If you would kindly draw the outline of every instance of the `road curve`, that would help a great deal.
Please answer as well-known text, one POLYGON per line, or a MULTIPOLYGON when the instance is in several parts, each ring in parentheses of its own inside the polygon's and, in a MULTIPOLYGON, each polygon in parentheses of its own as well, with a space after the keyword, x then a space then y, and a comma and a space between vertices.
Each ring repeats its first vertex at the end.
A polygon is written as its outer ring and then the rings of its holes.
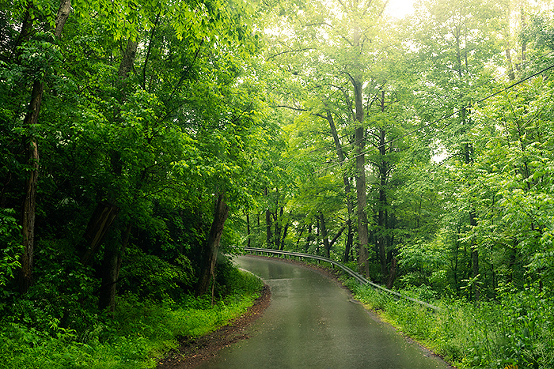
POLYGON ((349 293, 330 278, 312 269, 278 260, 247 256, 240 256, 234 260, 240 267, 250 271, 264 279, 271 289, 272 301, 262 317, 255 322, 248 330, 249 338, 223 349, 213 358, 202 363, 199 368, 226 369, 318 368, 419 369, 444 368, 451 368, 439 359, 424 351, 418 346, 400 335, 390 326, 380 322, 378 318, 351 299, 349 293))

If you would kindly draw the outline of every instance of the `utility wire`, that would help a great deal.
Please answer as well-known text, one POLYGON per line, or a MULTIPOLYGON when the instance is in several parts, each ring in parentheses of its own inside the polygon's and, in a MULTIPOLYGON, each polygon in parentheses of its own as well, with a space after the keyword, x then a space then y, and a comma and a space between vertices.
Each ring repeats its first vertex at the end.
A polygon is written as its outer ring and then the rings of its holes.
MULTIPOLYGON (((412 130, 400 136, 390 140, 381 145, 376 147, 379 148, 388 144, 392 143, 409 136, 426 128, 436 124, 444 120, 452 117, 460 112, 464 109, 471 108, 471 105, 467 105, 459 109, 455 110, 451 113, 435 120, 427 123, 420 127, 412 130)), ((508 86, 485 97, 481 99, 476 101, 476 104, 479 104, 489 99, 509 90, 522 83, 539 75, 544 73, 549 70, 554 68, 554 64, 553 64, 545 68, 508 86)), ((349 161, 357 158, 370 152, 370 150, 364 150, 363 152, 356 155, 350 158, 346 158, 344 162, 338 162, 328 165, 324 170, 340 165, 349 161)), ((447 128, 452 122, 446 125, 447 128)))
MULTIPOLYGON (((318 152, 319 151, 335 149, 335 144, 328 144, 311 150, 310 153, 318 152)), ((528 79, 532 78, 538 74, 543 73, 544 71, 552 68, 552 65, 544 70, 535 74, 525 78, 515 84, 522 83, 528 79)), ((478 89, 491 82, 496 80, 496 78, 493 78, 473 87, 473 89, 478 89)), ((442 120, 447 119, 456 114, 456 111, 453 114, 439 118, 435 122, 431 122, 431 124, 439 122, 442 120)), ((529 60, 521 64, 520 63, 520 67, 523 68, 534 62, 529 60)), ((543 56, 543 57, 548 58, 554 56, 554 51, 553 51, 543 56)), ((450 98, 454 97, 455 93, 446 94, 446 98, 450 98)), ((338 138, 340 139, 354 135, 352 134, 346 134, 338 138)), ((484 101, 492 96, 481 99, 477 103, 484 101)), ((502 90, 492 95, 495 95, 503 92, 505 90, 502 90)), ((426 127, 420 127, 421 130, 426 127)), ((344 146, 349 146, 351 143, 348 144, 344 146)), ((510 86, 506 88, 510 88, 514 86, 510 86)))

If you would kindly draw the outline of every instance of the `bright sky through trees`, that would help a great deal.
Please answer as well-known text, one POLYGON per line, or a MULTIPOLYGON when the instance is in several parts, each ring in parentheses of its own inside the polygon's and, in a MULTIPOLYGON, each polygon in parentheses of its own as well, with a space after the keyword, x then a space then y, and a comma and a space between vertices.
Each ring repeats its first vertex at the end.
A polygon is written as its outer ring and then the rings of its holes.
POLYGON ((413 12, 414 8, 413 9, 413 4, 414 0, 390 0, 385 11, 390 15, 397 18, 401 18, 413 12))

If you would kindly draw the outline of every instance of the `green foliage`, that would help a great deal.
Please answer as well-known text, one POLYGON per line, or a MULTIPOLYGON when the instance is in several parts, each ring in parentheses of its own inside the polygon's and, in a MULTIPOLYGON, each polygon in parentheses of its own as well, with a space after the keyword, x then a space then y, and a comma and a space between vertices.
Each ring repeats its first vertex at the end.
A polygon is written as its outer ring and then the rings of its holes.
POLYGON ((19 240, 20 228, 16 220, 13 216, 16 212, 12 209, 6 209, 0 208, 0 245, 2 245, 2 256, 0 260, 0 288, 5 287, 8 282, 14 277, 14 272, 20 267, 19 256, 21 252, 22 246, 19 240))
MULTIPOLYGON (((219 253, 233 252, 239 242, 319 252, 336 235, 330 257, 356 258, 355 161, 360 155, 353 135, 355 128, 364 128, 367 182, 369 241, 372 276, 385 281, 390 268, 390 282, 419 298, 481 299, 479 309, 455 300, 447 315, 434 315, 441 323, 431 331, 421 324, 410 328, 415 336, 437 337, 438 349, 464 365, 539 367, 553 366, 545 348, 551 343, 550 324, 541 314, 551 312, 552 300, 543 297, 554 289, 553 162, 554 85, 549 73, 513 86, 487 100, 481 99, 523 74, 551 64, 553 16, 524 2, 517 11, 511 3, 482 0, 422 0, 410 20, 392 24, 380 16, 384 2, 337 3, 321 2, 248 3, 241 0, 175 1, 72 1, 73 10, 59 40, 52 33, 59 3, 52 0, 15 1, 0 3, 0 274, 2 334, 1 358, 12 364, 8 352, 16 352, 22 364, 52 367, 138 367, 150 357, 150 338, 156 335, 172 340, 173 329, 154 327, 161 318, 150 306, 154 306, 172 322, 174 302, 206 309, 211 299, 188 300, 200 274, 207 234, 213 219, 214 194, 224 193, 231 210, 219 253), (26 295, 19 295, 15 279, 21 252, 21 209, 29 169, 24 142, 29 135, 37 139, 40 156, 35 235, 34 284, 26 295), (125 296, 112 323, 97 310, 101 279, 109 252, 115 250, 121 266, 117 287, 125 296), (87 267, 80 258, 90 243, 89 227, 98 203, 116 206, 119 212, 87 267), (43 92, 38 125, 23 126, 34 82, 41 81, 43 92), (33 21, 28 33, 21 34, 26 11, 33 21), (500 333, 489 322, 502 319, 507 322, 500 333), (343 255, 348 242, 354 240, 350 253, 343 255), (365 115, 362 123, 357 120, 356 108, 365 115), (526 285, 540 286, 534 295, 526 285), (126 50, 135 41, 137 50, 126 50)), ((243 276, 223 257, 218 264, 214 286, 216 298, 245 292, 243 276)), ((374 296, 375 306, 395 313, 402 327, 427 320, 427 311, 409 311, 402 317, 403 304, 374 296)), ((175 323, 175 331, 195 330, 204 316, 191 314, 188 328, 175 323)), ((228 302, 220 303, 209 320, 220 323, 228 302)))
POLYGON ((154 255, 144 253, 140 250, 132 249, 127 252, 126 258, 126 262, 121 271, 121 282, 120 287, 121 291, 128 291, 136 294, 142 299, 157 301, 172 299, 178 300, 182 295, 184 291, 191 291, 194 281, 194 272, 190 260, 184 255, 180 255, 170 263, 154 255))
POLYGON ((93 290, 99 287, 98 282, 90 276, 90 270, 82 267, 75 267, 76 263, 72 256, 64 253, 56 243, 42 243, 35 256, 39 267, 36 271, 38 281, 33 285, 26 295, 16 294, 9 290, 5 291, 6 301, 10 303, 2 306, 3 320, 34 330, 42 334, 55 336, 63 330, 73 331, 84 331, 95 324, 98 317, 96 310, 97 300, 93 290))
MULTIPOLYGON (((510 366, 522 368, 550 368, 554 363, 554 356, 550 348, 554 343, 552 331, 553 301, 534 286, 515 294, 507 294, 498 301, 476 304, 453 300, 431 300, 441 309, 437 312, 426 309, 406 300, 395 300, 388 296, 367 287, 356 289, 356 297, 373 310, 377 310, 382 317, 400 329, 404 333, 417 340, 460 368, 489 368, 502 369, 510 366)), ((402 292, 420 299, 430 296, 420 290, 417 295, 407 290, 402 292)))
POLYGON ((43 330, 30 327, 23 322, 9 322, 5 316, 0 321, 0 358, 3 368, 9 369, 52 368, 102 368, 119 369, 152 368, 163 354, 178 345, 178 339, 185 337, 194 338, 213 331, 244 312, 258 296, 262 281, 249 273, 235 271, 232 284, 236 293, 227 296, 212 307, 208 301, 191 297, 179 304, 169 300, 156 302, 148 300, 145 301, 132 294, 126 295, 119 300, 118 307, 113 317, 102 316, 96 318, 78 330, 63 328, 54 317, 50 317, 50 334, 43 330))

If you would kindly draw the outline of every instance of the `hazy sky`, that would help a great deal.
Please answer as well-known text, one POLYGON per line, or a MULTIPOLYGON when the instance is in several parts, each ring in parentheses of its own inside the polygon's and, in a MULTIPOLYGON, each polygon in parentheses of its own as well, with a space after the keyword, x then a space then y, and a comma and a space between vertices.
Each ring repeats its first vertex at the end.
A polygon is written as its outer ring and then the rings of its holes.
POLYGON ((386 10, 388 14, 395 17, 400 18, 412 12, 413 12, 413 5, 412 5, 414 0, 390 0, 386 10))

